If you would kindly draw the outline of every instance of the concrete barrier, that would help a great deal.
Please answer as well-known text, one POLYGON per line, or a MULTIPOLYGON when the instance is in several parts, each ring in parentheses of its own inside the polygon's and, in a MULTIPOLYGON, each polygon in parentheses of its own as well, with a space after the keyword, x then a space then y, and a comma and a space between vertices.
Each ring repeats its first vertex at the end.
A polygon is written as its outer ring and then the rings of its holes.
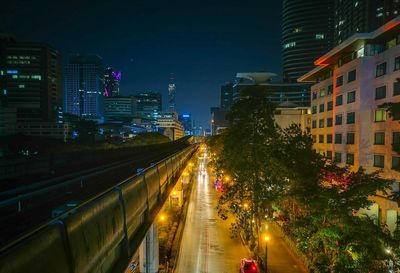
POLYGON ((117 190, 106 194, 89 205, 87 205, 65 219, 65 223, 69 242, 76 273, 103 272, 109 272, 112 267, 120 255, 122 250, 121 243, 124 237, 123 230, 123 212, 117 190))
POLYGON ((21 244, 16 246, 0 257, 0 273, 7 273, 28 272, 35 273, 70 273, 70 266, 68 262, 67 255, 62 234, 62 225, 58 224, 53 224, 35 234, 21 244))
POLYGON ((144 220, 144 214, 147 208, 147 189, 142 176, 138 176, 133 178, 132 180, 122 186, 121 189, 125 205, 126 215, 126 221, 128 237, 130 239, 134 236, 136 232, 144 220))
POLYGON ((157 168, 151 168, 145 172, 145 180, 147 187, 148 195, 149 207, 149 211, 152 211, 153 209, 156 205, 157 204, 160 190, 160 180, 158 174, 157 168))

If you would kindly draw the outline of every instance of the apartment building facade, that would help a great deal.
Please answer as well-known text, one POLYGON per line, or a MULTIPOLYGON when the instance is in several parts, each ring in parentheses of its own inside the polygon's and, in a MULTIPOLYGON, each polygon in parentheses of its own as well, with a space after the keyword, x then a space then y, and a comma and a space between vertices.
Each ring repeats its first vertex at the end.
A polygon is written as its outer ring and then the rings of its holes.
MULTIPOLYGON (((393 150, 393 144, 400 143, 400 117, 389 115, 386 103, 400 103, 400 15, 373 32, 356 34, 352 36, 320 58, 315 63, 317 67, 298 79, 302 82, 314 82, 311 91, 311 102, 312 120, 311 131, 314 141, 314 149, 335 161, 341 166, 348 165, 354 170, 363 167, 368 172, 381 171, 380 175, 384 178, 392 179, 396 181, 393 185, 393 190, 398 192, 400 179, 400 155, 393 150)), ((387 224, 390 230, 394 230, 397 222, 397 216, 400 211, 397 202, 391 201, 383 195, 378 194, 372 198, 377 202, 373 206, 363 212, 375 216, 387 224)))

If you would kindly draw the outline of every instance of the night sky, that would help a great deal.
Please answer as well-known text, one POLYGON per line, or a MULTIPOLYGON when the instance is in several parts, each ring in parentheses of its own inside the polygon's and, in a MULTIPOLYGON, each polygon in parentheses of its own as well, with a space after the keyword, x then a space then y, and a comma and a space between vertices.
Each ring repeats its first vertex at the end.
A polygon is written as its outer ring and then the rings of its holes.
POLYGON ((170 0, 158 1, 100 1, 61 1, 21 0, 9 1, 4 5, 3 1, 0 12, 0 31, 12 34, 21 41, 45 42, 60 50, 64 57, 69 53, 92 53, 102 55, 104 66, 113 66, 122 71, 121 91, 123 95, 133 94, 139 91, 154 91, 163 93, 164 106, 167 99, 167 89, 170 73, 174 73, 177 90, 177 107, 179 112, 192 112, 197 126, 209 128, 210 106, 218 106, 220 85, 233 79, 237 72, 268 71, 281 73, 280 48, 281 0, 254 0, 174 1, 170 0))

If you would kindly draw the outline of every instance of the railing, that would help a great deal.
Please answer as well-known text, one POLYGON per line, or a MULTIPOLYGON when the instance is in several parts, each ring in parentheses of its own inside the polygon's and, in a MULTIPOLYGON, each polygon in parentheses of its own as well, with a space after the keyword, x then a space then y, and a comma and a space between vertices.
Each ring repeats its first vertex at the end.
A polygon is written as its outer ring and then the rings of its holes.
POLYGON ((4 246, 0 250, 0 273, 29 272, 51 273, 56 272, 120 272, 126 268, 130 258, 139 245, 156 214, 167 197, 182 169, 196 150, 198 146, 191 146, 181 151, 176 153, 158 162, 152 166, 85 201, 68 211, 4 246))

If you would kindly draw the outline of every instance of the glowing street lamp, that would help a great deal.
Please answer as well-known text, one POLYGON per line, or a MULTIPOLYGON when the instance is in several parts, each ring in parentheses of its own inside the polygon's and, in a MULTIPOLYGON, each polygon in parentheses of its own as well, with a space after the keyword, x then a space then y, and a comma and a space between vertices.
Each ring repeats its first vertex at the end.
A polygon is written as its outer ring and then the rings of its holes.
POLYGON ((230 177, 228 176, 226 176, 225 179, 225 181, 228 181, 226 182, 230 181, 230 177))
POLYGON ((159 218, 161 222, 165 222, 166 220, 166 215, 162 214, 161 214, 159 218))
POLYGON ((246 203, 243 205, 244 209, 248 209, 249 205, 246 203))
POLYGON ((263 238, 265 242, 265 272, 268 272, 268 241, 270 241, 270 236, 266 234, 265 236, 264 234, 264 238, 263 238))

